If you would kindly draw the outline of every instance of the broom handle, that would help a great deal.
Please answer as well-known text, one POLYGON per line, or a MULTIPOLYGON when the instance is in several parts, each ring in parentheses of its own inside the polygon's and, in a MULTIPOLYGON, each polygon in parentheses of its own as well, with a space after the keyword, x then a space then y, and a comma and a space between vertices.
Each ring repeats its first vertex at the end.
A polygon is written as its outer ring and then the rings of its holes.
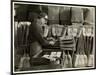
POLYGON ((75 36, 73 40, 74 44, 74 45, 72 53, 72 58, 73 60, 74 53, 76 49, 74 48, 76 48, 77 38, 75 36))
POLYGON ((89 52, 91 55, 91 51, 92 43, 92 35, 90 38, 89 48, 90 52, 89 52))
POLYGON ((79 38, 76 38, 76 53, 78 53, 78 46, 79 38))
POLYGON ((68 27, 65 27, 64 32, 62 36, 65 37, 66 36, 67 28, 68 27))

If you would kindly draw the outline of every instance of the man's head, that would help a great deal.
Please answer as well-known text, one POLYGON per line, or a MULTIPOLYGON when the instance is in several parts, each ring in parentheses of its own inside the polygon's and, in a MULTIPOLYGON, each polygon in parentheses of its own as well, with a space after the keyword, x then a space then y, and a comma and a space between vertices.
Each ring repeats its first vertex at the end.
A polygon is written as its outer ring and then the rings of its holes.
POLYGON ((38 17, 42 23, 43 24, 47 24, 48 16, 46 13, 42 12, 43 13, 40 13, 38 17))

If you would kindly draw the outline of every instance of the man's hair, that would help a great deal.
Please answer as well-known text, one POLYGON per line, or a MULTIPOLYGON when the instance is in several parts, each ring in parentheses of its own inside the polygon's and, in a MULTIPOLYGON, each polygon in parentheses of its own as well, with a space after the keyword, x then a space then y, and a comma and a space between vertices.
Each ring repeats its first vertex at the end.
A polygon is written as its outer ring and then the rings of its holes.
POLYGON ((47 14, 43 12, 41 12, 38 17, 38 18, 42 18, 46 16, 47 16, 47 14))

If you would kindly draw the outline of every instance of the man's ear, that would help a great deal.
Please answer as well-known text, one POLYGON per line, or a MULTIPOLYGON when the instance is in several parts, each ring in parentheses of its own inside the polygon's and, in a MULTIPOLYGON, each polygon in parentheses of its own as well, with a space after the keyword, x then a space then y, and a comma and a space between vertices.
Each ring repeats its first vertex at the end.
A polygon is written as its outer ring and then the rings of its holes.
POLYGON ((41 19, 37 19, 36 24, 41 25, 42 24, 41 19))
POLYGON ((44 17, 47 21, 48 19, 48 17, 47 15, 44 17))

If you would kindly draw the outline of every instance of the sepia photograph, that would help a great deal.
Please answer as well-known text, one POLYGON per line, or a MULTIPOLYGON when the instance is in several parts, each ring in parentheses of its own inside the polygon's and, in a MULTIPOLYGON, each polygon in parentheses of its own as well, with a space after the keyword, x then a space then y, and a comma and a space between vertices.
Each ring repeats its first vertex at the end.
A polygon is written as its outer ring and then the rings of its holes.
POLYGON ((12 60, 11 69, 12 67, 12 73, 17 74, 25 73, 48 72, 63 71, 82 70, 86 70, 95 69, 96 67, 96 6, 88 5, 83 5, 67 4, 49 3, 37 2, 33 2, 25 1, 27 2, 21 1, 16 1, 12 0, 11 3, 11 17, 12 25, 11 23, 12 42, 11 40, 12 45, 11 52, 12 58, 11 56, 12 60))

